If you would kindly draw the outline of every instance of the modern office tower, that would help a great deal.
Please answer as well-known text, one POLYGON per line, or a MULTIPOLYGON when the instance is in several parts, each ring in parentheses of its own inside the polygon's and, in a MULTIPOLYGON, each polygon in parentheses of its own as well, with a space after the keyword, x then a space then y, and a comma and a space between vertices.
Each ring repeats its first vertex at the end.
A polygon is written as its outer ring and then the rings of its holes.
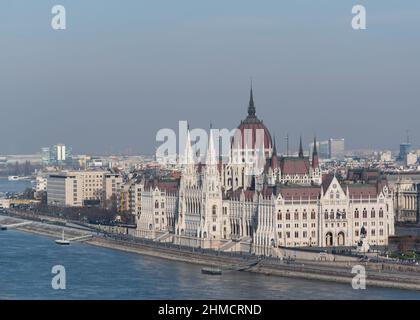
POLYGON ((50 164, 50 147, 43 147, 41 150, 41 156, 42 164, 46 165, 50 164))
POLYGON ((400 146, 400 150, 398 158, 399 161, 406 162, 407 160, 407 156, 411 151, 411 143, 409 142, 405 142, 407 143, 401 143, 400 146))
POLYGON ((343 159, 344 157, 345 145, 345 141, 343 138, 339 139, 330 138, 329 141, 329 158, 332 159, 343 159))
POLYGON ((411 151, 412 144, 411 146, 408 130, 407 133, 406 142, 400 144, 400 151, 397 160, 402 162, 405 163, 407 162, 407 156, 411 151))
POLYGON ((51 146, 50 149, 50 157, 49 164, 58 165, 70 164, 71 163, 73 158, 72 151, 71 147, 69 147, 61 143, 51 146))
MULTIPOLYGON (((327 140, 323 140, 325 141, 320 141, 316 143, 319 157, 321 159, 328 159, 329 157, 329 141, 327 140)), ((312 154, 313 150, 313 146, 314 144, 313 142, 309 144, 309 148, 310 152, 309 154, 312 154)))

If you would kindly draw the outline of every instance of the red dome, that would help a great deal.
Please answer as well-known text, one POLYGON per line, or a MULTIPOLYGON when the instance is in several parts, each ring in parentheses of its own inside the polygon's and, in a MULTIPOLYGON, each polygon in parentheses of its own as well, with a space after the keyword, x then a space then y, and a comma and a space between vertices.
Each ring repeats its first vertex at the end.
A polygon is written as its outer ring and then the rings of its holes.
POLYGON ((246 120, 242 121, 235 133, 232 143, 233 148, 245 149, 246 148, 254 149, 259 146, 258 143, 264 142, 264 149, 266 150, 271 149, 273 145, 271 136, 269 131, 265 125, 259 120, 255 116, 255 121, 249 121, 249 116, 246 120), (263 138, 260 137, 263 135, 263 138))
POLYGON ((272 149, 273 144, 270 133, 266 126, 263 123, 256 115, 256 110, 254 104, 252 86, 251 88, 250 95, 250 99, 248 109, 248 115, 246 119, 242 121, 235 133, 232 142, 232 147, 242 149, 249 148, 255 149, 255 147, 259 147, 258 143, 263 141, 265 150, 272 149), (260 135, 264 135, 262 139, 260 135))

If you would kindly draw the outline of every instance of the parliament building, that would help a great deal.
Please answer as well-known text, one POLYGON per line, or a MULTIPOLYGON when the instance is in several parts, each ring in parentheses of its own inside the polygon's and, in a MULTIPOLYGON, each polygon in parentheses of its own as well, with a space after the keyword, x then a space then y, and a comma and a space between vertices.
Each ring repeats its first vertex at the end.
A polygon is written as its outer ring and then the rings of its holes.
POLYGON ((185 245, 228 251, 243 251, 265 255, 275 255, 279 247, 315 247, 354 246, 361 240, 362 234, 370 245, 387 245, 388 237, 394 234, 394 215, 392 195, 385 178, 379 174, 371 179, 339 179, 331 174, 322 174, 315 142, 312 153, 309 157, 304 155, 301 139, 298 156, 282 156, 277 153, 276 144, 268 129, 257 116, 251 87, 250 98, 246 118, 240 122, 235 134, 231 138, 229 158, 226 162, 217 154, 213 135, 211 129, 205 159, 197 164, 189 136, 182 157, 182 173, 180 179, 152 179, 141 182, 141 208, 136 216, 137 227, 136 236, 185 245), (253 156, 257 164, 244 160, 249 156, 253 156))

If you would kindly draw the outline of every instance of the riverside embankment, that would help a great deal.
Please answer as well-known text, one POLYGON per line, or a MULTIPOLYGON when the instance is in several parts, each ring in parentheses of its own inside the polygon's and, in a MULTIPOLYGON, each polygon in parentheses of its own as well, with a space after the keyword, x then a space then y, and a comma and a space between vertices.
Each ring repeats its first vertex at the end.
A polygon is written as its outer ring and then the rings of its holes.
MULTIPOLYGON (((277 276, 344 283, 350 284, 354 276, 351 272, 354 265, 359 264, 365 266, 367 276, 366 285, 399 289, 420 290, 420 268, 415 266, 352 261, 328 262, 305 260, 290 261, 273 258, 265 258, 257 265, 245 271, 260 273, 272 276, 277 276)), ((132 239, 119 235, 106 235, 75 225, 56 225, 61 221, 57 220, 54 225, 49 222, 34 222, 30 225, 19 227, 19 230, 59 239, 64 229, 67 238, 75 237, 92 233, 93 238, 85 242, 86 244, 145 255, 171 260, 210 266, 241 265, 255 259, 255 256, 213 252, 196 249, 159 244, 139 239, 132 239)), ((0 216, 0 224, 10 224, 20 222, 25 220, 14 217, 0 216)))

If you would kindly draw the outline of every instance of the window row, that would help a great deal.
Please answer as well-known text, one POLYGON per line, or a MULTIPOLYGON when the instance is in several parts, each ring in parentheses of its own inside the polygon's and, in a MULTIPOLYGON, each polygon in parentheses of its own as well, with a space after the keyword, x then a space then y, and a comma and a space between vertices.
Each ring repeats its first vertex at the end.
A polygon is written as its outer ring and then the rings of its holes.
POLYGON ((310 216, 310 219, 315 220, 316 218, 316 214, 315 210, 310 211, 310 215, 304 210, 301 215, 300 215, 298 211, 296 209, 295 211, 292 215, 288 209, 283 217, 283 214, 281 210, 279 210, 277 214, 277 220, 282 221, 284 216, 285 217, 285 220, 291 220, 291 217, 293 216, 294 221, 295 220, 299 220, 301 216, 303 220, 309 219, 308 218, 308 216, 310 216))
MULTIPOLYGON (((371 233, 370 231, 371 236, 376 236, 376 231, 375 229, 371 229, 371 233)), ((379 236, 383 236, 384 234, 384 229, 379 229, 379 236)), ((355 236, 359 236, 360 235, 360 231, 359 230, 355 230, 355 236)))
MULTIPOLYGON (((368 212, 366 208, 365 207, 362 211, 362 218, 367 218, 368 216, 368 212)), ((370 211, 370 218, 376 218, 376 213, 374 208, 373 207, 370 211)), ((356 218, 360 218, 360 213, 358 209, 359 208, 356 208, 354 213, 354 217, 356 218)), ((384 214, 383 210, 384 209, 380 208, 378 214, 379 218, 383 218, 384 214)))
MULTIPOLYGON (((283 234, 282 232, 278 232, 278 236, 281 240, 283 237, 283 236, 288 239, 291 238, 292 233, 294 235, 294 238, 299 238, 300 233, 298 232, 300 231, 296 231, 293 233, 288 231, 283 234)), ((302 238, 306 238, 308 237, 308 233, 307 231, 303 231, 302 234, 302 238)), ((315 238, 316 236, 316 231, 311 231, 310 236, 311 234, 311 238, 315 238)))

